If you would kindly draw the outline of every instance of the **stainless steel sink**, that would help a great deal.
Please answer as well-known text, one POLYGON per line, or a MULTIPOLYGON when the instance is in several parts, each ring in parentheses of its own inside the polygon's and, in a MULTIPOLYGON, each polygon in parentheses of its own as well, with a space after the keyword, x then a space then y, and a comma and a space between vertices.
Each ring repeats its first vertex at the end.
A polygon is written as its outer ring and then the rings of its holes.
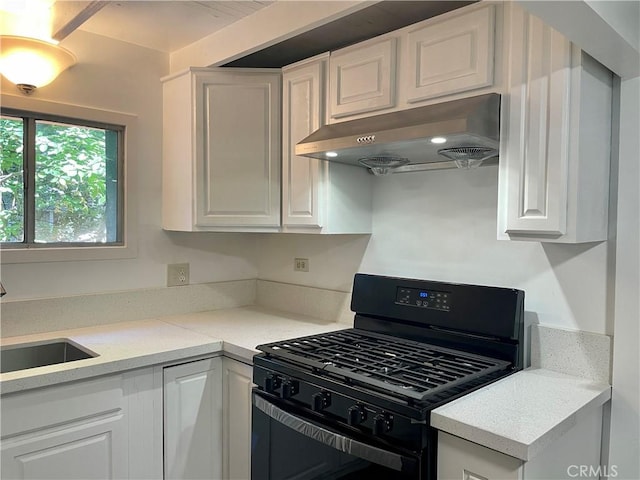
POLYGON ((66 339, 58 339, 43 343, 39 343, 9 345, 0 347, 0 373, 4 373, 43 366, 75 361, 85 359, 96 357, 98 355, 66 339))

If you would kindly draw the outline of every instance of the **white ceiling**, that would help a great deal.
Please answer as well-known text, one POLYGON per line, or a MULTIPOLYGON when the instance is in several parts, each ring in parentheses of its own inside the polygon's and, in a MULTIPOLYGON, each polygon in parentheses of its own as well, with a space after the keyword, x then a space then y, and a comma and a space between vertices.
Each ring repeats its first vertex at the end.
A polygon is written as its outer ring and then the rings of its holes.
MULTIPOLYGON (((0 0, 0 34, 16 35, 62 41, 76 30, 85 31, 168 53, 177 51, 223 28, 272 4, 277 0, 0 0)), ((478 0, 410 0, 366 1, 366 8, 248 56, 240 66, 280 67, 325 51, 334 50, 464 6, 478 0)))
POLYGON ((171 52, 179 49, 269 5, 273 1, 253 1, 249 0, 235 1, 176 1, 160 0, 130 1, 114 1, 109 3, 81 25, 78 29, 161 51, 171 52))
POLYGON ((54 38, 60 40, 77 29, 165 52, 172 52, 188 45, 271 4, 274 0, 205 0, 201 1, 185 0, 0 0, 0 33, 47 39, 54 38))

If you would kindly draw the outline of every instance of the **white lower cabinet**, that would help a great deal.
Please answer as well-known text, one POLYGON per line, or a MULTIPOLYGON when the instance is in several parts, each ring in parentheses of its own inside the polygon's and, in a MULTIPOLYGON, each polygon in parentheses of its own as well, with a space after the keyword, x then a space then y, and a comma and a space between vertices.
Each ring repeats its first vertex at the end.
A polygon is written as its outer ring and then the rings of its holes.
POLYGON ((164 368, 164 479, 220 479, 222 474, 221 454, 222 450, 222 391, 221 386, 223 358, 217 357, 177 365, 164 368))
MULTIPOLYGON (((592 472, 607 472, 607 465, 601 465, 601 448, 603 407, 599 407, 587 412, 583 412, 574 419, 575 424, 557 438, 549 443, 540 451, 531 447, 526 461, 508 455, 456 436, 440 431, 438 435, 437 474, 438 480, 569 480, 577 478, 586 470, 592 472)), ((597 478, 598 475, 589 474, 589 478, 597 478)))
POLYGON ((2 396, 1 407, 2 418, 1 435, 1 478, 6 479, 84 479, 129 478, 129 441, 127 403, 124 393, 124 379, 121 374, 97 379, 2 396))
POLYGON ((524 462, 520 460, 463 439, 443 432, 438 432, 438 480, 491 480, 495 479, 508 480, 521 480, 521 467, 524 462))
POLYGON ((229 358, 223 357, 222 387, 223 397, 223 479, 228 480, 249 480, 251 475, 251 390, 253 385, 252 380, 252 366, 229 358))
POLYGON ((0 480, 29 479, 89 480, 94 479, 166 479, 249 480, 250 474, 252 366, 229 358, 220 356, 212 358, 197 358, 175 365, 167 364, 138 369, 118 374, 1 396, 0 452, 1 460, 0 480))

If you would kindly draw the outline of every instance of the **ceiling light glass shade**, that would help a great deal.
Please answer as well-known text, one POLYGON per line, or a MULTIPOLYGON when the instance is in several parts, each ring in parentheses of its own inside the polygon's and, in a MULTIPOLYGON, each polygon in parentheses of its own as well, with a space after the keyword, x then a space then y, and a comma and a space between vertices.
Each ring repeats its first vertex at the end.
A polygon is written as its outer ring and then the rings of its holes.
POLYGON ((39 40, 23 37, 1 35, 0 40, 0 73, 17 86, 24 93, 30 93, 36 88, 48 85, 62 72, 76 62, 75 56, 67 50, 57 45, 39 40))

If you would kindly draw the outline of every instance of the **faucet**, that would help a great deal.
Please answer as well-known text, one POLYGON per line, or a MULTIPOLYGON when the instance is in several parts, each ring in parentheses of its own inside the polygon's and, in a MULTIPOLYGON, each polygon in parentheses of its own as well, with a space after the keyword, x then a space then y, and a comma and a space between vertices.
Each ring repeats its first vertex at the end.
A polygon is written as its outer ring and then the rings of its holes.
POLYGON ((1 282, 0 283, 0 297, 4 296, 7 293, 1 282))

